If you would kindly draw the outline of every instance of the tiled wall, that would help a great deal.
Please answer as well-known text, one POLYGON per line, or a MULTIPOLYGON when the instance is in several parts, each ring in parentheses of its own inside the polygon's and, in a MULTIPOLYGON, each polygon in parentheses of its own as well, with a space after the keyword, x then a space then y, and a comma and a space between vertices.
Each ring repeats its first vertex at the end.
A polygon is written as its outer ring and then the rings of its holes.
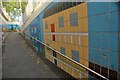
MULTIPOLYGON (((48 45, 60 52, 62 52, 61 49, 61 47, 64 48, 65 52, 64 54, 68 57, 88 67, 89 62, 88 61, 88 25, 87 8, 87 3, 83 3, 76 6, 65 10, 57 13, 48 17, 44 18, 43 19, 44 36, 45 44, 50 44, 48 45), (54 24, 55 31, 51 31, 51 26, 54 24), (55 36, 55 40, 53 39, 53 35, 55 36), (64 25, 58 25, 62 23, 64 25), (47 21, 47 26, 46 24, 47 21)), ((63 58, 62 60, 64 60, 64 58, 63 57, 58 54, 56 54, 56 57, 59 59, 63 58)), ((54 54, 53 52, 49 52, 46 47, 46 53, 50 53, 48 54, 55 56, 52 54, 54 54)), ((47 58, 54 63, 56 63, 56 61, 55 60, 48 57, 47 58)), ((62 66, 62 68, 65 72, 66 70, 66 66, 62 66)), ((72 75, 73 75, 71 69, 67 72, 72 75)), ((77 66, 71 62, 70 65, 75 66, 77 66)), ((57 64, 60 68, 61 63, 57 63, 57 64)), ((78 74, 76 75, 73 76, 79 78, 78 74)), ((67 62, 67 60, 64 61, 67 62)))
MULTIPOLYGON (((42 42, 44 42, 43 28, 42 21, 43 16, 44 12, 41 13, 31 22, 27 28, 26 27, 25 33, 27 33, 32 36, 35 38, 36 38, 42 42), (28 31, 29 32, 27 32, 27 31, 28 31)), ((30 39, 30 41, 32 44, 32 45, 36 51, 37 51, 40 56, 44 56, 44 49, 43 45, 42 45, 38 42, 33 39, 30 39)))
POLYGON ((118 34, 118 28, 119 28, 118 24, 119 18, 118 18, 120 10, 120 3, 114 2, 90 2, 92 3, 88 3, 88 21, 89 43, 89 59, 91 67, 91 68, 95 70, 101 74, 105 76, 110 78, 117 77, 118 67, 118 45, 119 47, 118 41, 119 43, 118 34))
MULTIPOLYGON (((38 32, 37 36, 39 34, 38 38, 43 42, 56 50, 60 52, 64 55, 82 64, 87 67, 88 67, 106 77, 113 78, 119 77, 118 76, 118 68, 120 71, 120 38, 118 32, 120 32, 120 26, 119 22, 120 12, 120 3, 110 2, 91 2, 89 3, 86 2, 82 3, 65 3, 65 4, 61 6, 61 2, 58 6, 58 3, 54 3, 47 7, 44 14, 43 12, 41 16, 40 14, 38 20, 33 26, 33 27, 37 27, 35 25, 38 25, 38 32), (69 5, 70 6, 66 6, 64 5, 69 5), (62 6, 59 8, 57 7, 62 6), (44 35, 44 40, 43 38, 44 35)), ((65 71, 77 78, 80 78, 79 73, 75 72, 74 76, 71 68, 66 69, 66 65, 63 65, 65 64, 59 62, 51 57, 47 56, 47 54, 48 54, 57 58, 64 61, 65 63, 69 63, 72 66, 79 69, 79 67, 74 63, 69 61, 60 55, 52 51, 47 48, 45 48, 45 57, 65 71)), ((33 25, 31 24, 30 23, 29 27, 33 25)), ((88 73, 88 72, 84 70, 83 71, 87 73, 88 73)), ((83 76, 81 76, 85 78, 87 77, 83 76)), ((42 48, 40 48, 41 50, 42 52, 42 48)), ((91 74, 89 71, 89 74, 93 75, 91 74)))

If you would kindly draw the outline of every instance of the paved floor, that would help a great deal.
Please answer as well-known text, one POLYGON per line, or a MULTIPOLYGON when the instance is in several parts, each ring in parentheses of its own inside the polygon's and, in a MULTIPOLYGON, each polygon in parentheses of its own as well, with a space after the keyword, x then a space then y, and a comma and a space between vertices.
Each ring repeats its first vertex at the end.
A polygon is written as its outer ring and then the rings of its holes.
POLYGON ((39 58, 39 60, 35 54, 37 54, 28 46, 24 40, 19 34, 20 33, 9 33, 5 43, 5 49, 3 53, 3 78, 60 78, 61 74, 60 75, 56 74, 60 72, 55 71, 57 72, 53 71, 44 61, 39 58))

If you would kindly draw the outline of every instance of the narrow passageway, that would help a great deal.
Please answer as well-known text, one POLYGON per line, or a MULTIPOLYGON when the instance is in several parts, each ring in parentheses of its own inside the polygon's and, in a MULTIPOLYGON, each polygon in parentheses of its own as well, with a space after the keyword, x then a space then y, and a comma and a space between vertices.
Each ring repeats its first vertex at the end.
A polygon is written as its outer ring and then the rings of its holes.
POLYGON ((35 54, 36 54, 26 43, 23 38, 18 34, 20 33, 9 33, 6 40, 5 45, 5 49, 3 53, 3 70, 2 68, 3 72, 3 78, 60 78, 61 74, 59 75, 55 73, 59 73, 56 71, 56 72, 51 69, 43 60, 39 59, 39 63, 37 62, 37 58, 35 54))

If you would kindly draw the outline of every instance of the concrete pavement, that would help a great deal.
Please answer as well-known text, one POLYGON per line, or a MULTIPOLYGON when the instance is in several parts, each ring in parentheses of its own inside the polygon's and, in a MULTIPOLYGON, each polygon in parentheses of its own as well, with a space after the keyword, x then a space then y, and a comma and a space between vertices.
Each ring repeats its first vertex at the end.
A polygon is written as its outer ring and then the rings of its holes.
POLYGON ((57 71, 53 71, 42 59, 39 58, 38 60, 36 53, 28 46, 24 40, 19 34, 20 33, 9 33, 5 43, 5 49, 3 53, 3 60, 2 65, 3 63, 3 69, 2 67, 3 72, 2 77, 5 78, 59 78, 64 77, 63 74, 59 74, 60 72, 56 70, 57 71))

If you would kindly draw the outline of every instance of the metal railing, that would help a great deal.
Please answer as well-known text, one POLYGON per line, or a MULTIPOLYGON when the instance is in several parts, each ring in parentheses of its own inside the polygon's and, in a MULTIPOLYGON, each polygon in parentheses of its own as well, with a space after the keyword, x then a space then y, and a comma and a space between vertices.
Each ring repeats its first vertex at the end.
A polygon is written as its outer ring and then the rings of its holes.
POLYGON ((44 43, 37 39, 38 38, 33 37, 30 35, 24 33, 20 33, 26 38, 28 37, 30 39, 31 38, 36 41, 43 45, 44 47, 48 48, 53 51, 54 51, 61 56, 65 58, 63 59, 65 59, 72 62, 80 67, 80 69, 77 69, 77 68, 73 66, 68 63, 66 62, 68 61, 64 61, 60 59, 59 59, 56 57, 52 55, 51 55, 47 52, 45 52, 45 56, 54 59, 52 60, 57 60, 58 63, 63 63, 58 65, 56 66, 59 66, 61 69, 66 70, 64 71, 68 72, 68 68, 71 68, 72 70, 72 75, 74 78, 75 74, 74 76, 75 72, 78 72, 79 73, 79 77, 77 78, 84 78, 82 76, 86 77, 87 78, 95 78, 95 79, 97 78, 93 76, 88 73, 91 72, 96 75, 100 77, 100 79, 102 79, 109 80, 109 79, 98 73, 91 69, 87 67, 82 64, 79 63, 68 57, 56 50, 44 43), (65 64, 63 65, 66 66, 66 69, 63 69, 63 66, 61 65, 65 64), (89 72, 86 72, 87 70, 89 72), (84 70, 82 70, 83 68, 84 70), (84 71, 85 69, 86 71, 84 71))

